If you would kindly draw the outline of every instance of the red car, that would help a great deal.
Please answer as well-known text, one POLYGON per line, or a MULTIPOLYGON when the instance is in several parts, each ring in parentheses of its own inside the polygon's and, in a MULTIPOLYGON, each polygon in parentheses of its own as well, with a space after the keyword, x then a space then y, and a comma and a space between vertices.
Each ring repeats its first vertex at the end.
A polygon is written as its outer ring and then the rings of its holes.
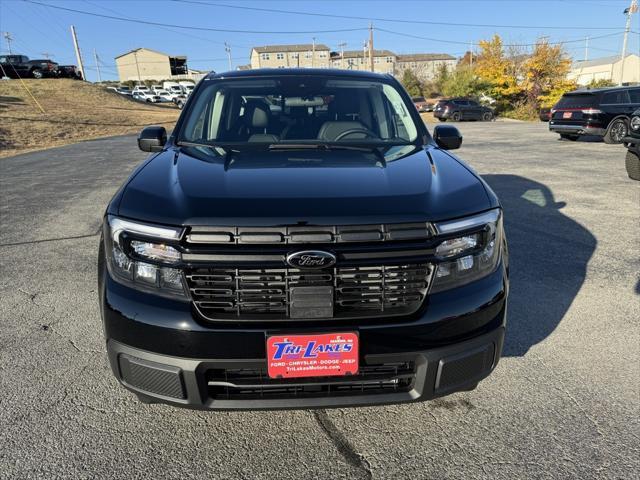
POLYGON ((426 112, 431 111, 432 107, 428 104, 424 97, 412 97, 412 100, 416 108, 419 112, 426 112))

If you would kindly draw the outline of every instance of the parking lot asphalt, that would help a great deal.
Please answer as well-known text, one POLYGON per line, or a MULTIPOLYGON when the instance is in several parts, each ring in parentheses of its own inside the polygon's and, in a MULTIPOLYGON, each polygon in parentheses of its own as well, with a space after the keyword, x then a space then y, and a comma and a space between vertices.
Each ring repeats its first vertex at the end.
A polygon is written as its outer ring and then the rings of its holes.
POLYGON ((465 140, 459 154, 483 176, 503 200, 511 256, 512 276, 508 331, 503 358, 493 374, 472 391, 425 403, 335 410, 256 412, 204 412, 141 404, 117 384, 108 367, 97 302, 96 261, 101 215, 110 197, 145 154, 137 150, 134 136, 97 140, 0 160, 0 478, 423 478, 427 479, 454 478, 638 478, 640 470, 640 258, 640 183, 628 180, 624 168, 624 148, 596 142, 562 142, 541 123, 458 123, 465 140))

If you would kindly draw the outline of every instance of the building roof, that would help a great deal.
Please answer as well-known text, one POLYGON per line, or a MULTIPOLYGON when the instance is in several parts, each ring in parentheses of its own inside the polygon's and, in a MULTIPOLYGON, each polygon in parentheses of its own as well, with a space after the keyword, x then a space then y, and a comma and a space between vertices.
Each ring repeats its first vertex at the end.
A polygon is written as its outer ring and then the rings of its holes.
POLYGON ((270 45, 255 47, 251 48, 258 53, 268 53, 289 52, 293 52, 312 51, 315 47, 315 51, 324 50, 328 51, 329 47, 324 44, 315 44, 315 46, 312 44, 295 44, 291 45, 270 45))
MULTIPOLYGON (((367 49, 366 54, 364 50, 350 50, 348 51, 344 51, 344 58, 362 58, 364 54, 368 58, 369 53, 367 49)), ((383 56, 395 56, 395 53, 388 50, 373 50, 374 57, 383 56)), ((338 59, 342 58, 340 52, 338 52, 331 58, 338 58, 338 59)))
POLYGON ((187 57, 183 55, 169 55, 163 52, 147 48, 141 47, 129 51, 119 55, 114 58, 117 59, 124 56, 125 56, 138 51, 143 50, 149 51, 154 53, 168 57, 175 58, 186 59, 187 57))
POLYGON ((396 55, 398 62, 415 62, 424 61, 447 60, 455 60, 455 57, 448 54, 436 53, 414 53, 412 54, 400 54, 396 55))
MULTIPOLYGON (((620 59, 620 55, 615 55, 611 56, 603 57, 591 60, 584 61, 574 61, 572 68, 585 68, 589 67, 611 65, 617 63, 620 59)), ((625 57, 625 59, 637 55, 630 54, 625 57)))

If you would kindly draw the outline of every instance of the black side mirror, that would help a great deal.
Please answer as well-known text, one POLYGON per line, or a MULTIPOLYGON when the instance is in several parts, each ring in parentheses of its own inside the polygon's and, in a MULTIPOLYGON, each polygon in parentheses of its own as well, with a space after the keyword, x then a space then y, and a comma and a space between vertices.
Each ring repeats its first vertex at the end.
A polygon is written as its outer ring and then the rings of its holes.
POLYGON ((161 126, 150 126, 144 128, 139 135, 137 140, 139 149, 146 152, 158 152, 162 150, 167 140, 167 133, 165 128, 161 126))
POLYGON ((447 125, 439 125, 434 128, 433 137, 434 140, 439 147, 446 150, 451 150, 460 148, 463 138, 462 136, 456 127, 447 125))

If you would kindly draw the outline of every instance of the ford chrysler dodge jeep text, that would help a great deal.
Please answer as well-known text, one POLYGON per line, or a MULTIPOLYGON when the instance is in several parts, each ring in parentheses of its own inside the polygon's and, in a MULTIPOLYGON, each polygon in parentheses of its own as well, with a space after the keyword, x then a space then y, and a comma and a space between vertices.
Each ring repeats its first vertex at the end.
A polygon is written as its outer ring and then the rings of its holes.
POLYGON ((455 127, 441 124, 430 135, 407 94, 393 77, 354 71, 265 69, 209 75, 196 86, 169 138, 163 127, 146 127, 137 140, 141 150, 154 153, 135 171, 107 206, 99 257, 99 296, 110 365, 119 382, 145 402, 162 402, 180 406, 209 409, 308 408, 392 403, 425 400, 473 388, 494 369, 500 357, 505 330, 508 287, 508 257, 501 205, 489 186, 464 163, 446 151, 458 148, 463 140, 455 127))

